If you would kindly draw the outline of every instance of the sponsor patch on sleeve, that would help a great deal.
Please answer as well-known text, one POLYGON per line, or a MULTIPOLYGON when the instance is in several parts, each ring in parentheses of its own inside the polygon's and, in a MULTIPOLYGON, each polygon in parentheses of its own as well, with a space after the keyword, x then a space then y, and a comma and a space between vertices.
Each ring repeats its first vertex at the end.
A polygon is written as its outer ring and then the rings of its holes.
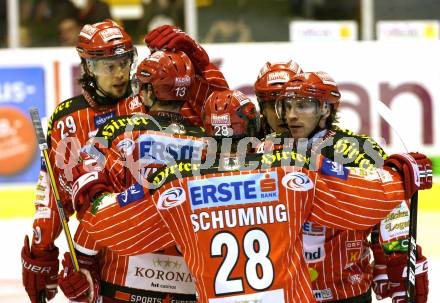
POLYGON ((145 195, 142 187, 139 183, 135 183, 126 190, 125 191, 120 193, 117 197, 118 202, 121 207, 123 207, 133 202, 135 202, 143 198, 144 198, 145 195))
POLYGON ((35 219, 50 219, 51 215, 51 209, 47 207, 38 207, 35 213, 35 219))
POLYGON ((100 115, 95 116, 94 119, 95 128, 98 128, 102 126, 108 120, 114 117, 115 116, 115 112, 113 111, 111 112, 100 115))
POLYGON ((349 172, 347 168, 345 168, 342 164, 334 162, 328 159, 324 158, 322 162, 321 171, 322 174, 346 180, 348 177, 349 172))

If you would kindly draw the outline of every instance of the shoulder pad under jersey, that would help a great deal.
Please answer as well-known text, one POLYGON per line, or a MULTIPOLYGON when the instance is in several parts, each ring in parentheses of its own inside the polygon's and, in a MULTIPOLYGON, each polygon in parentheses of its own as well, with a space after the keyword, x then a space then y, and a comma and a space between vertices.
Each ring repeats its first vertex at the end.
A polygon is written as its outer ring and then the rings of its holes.
POLYGON ((196 126, 184 120, 177 122, 170 122, 169 118, 157 116, 153 116, 154 120, 161 126, 161 131, 172 134, 182 135, 189 136, 198 137, 202 137, 206 136, 203 128, 199 126, 196 126))
POLYGON ((155 119, 148 115, 144 114, 135 114, 133 115, 125 115, 112 118, 106 121, 98 130, 96 137, 99 138, 103 138, 110 143, 110 147, 112 141, 122 134, 129 132, 142 130, 146 130, 161 131, 161 126, 156 123, 155 119))
POLYGON ((327 145, 321 150, 321 154, 330 159, 338 162, 338 159, 343 159, 343 165, 349 167, 360 167, 364 168, 375 167, 381 167, 383 164, 383 160, 388 157, 382 147, 368 135, 360 135, 346 129, 337 128, 333 130, 334 136, 327 139, 332 143, 327 145))
MULTIPOLYGON (((206 165, 206 162, 202 164, 189 161, 178 161, 173 165, 163 167, 147 178, 149 182, 157 186, 161 186, 174 180, 189 177, 200 175, 205 175, 237 171, 245 171, 263 169, 268 169, 272 167, 289 166, 295 166, 308 168, 310 163, 310 158, 308 158, 303 155, 292 152, 275 151, 270 154, 256 154, 252 153, 248 154, 243 158, 239 159, 231 157, 217 157, 211 166, 206 165)), ((151 191, 154 192, 155 188, 151 191)))
POLYGON ((182 135, 197 137, 202 137, 205 135, 202 128, 188 124, 180 123, 173 125, 167 124, 165 120, 157 117, 153 117, 147 114, 135 114, 133 115, 125 115, 112 118, 100 127, 96 135, 97 138, 102 138, 108 142, 110 146, 114 139, 126 132, 151 130, 154 131, 159 131, 182 135))
POLYGON ((47 142, 50 142, 50 138, 51 132, 56 121, 68 115, 78 111, 82 109, 90 107, 89 103, 85 99, 83 95, 79 95, 72 98, 66 100, 60 103, 55 109, 50 118, 48 122, 47 137, 47 142))

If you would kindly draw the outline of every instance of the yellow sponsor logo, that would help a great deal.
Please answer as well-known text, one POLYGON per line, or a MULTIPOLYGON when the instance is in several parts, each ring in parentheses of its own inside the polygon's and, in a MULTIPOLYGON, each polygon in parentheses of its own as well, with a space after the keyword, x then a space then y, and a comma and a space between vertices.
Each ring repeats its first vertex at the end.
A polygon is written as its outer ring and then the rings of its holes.
POLYGON ((168 167, 168 166, 156 175, 153 180, 153 184, 157 185, 162 183, 165 180, 171 175, 176 175, 186 171, 186 172, 197 171, 200 169, 201 164, 191 163, 184 163, 180 162, 179 164, 175 164, 171 166, 168 167))
POLYGON ((138 117, 133 117, 121 118, 109 120, 109 122, 103 126, 102 135, 105 139, 108 139, 112 137, 117 130, 130 126, 148 125, 150 122, 149 118, 143 117, 138 117))
POLYGON ((283 151, 277 150, 272 154, 263 154, 262 156, 261 163, 266 165, 270 165, 278 161, 287 160, 291 160, 295 161, 299 163, 305 163, 310 164, 310 158, 303 155, 295 152, 293 151, 283 151))

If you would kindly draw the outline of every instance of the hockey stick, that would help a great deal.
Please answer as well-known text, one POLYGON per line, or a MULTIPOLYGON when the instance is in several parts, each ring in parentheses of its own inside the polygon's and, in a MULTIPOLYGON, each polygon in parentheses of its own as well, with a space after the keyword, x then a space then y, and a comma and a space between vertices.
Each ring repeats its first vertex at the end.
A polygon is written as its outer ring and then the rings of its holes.
MULTIPOLYGON (((418 192, 416 191, 411 198, 410 213, 408 249, 407 274, 406 282, 407 284, 407 290, 406 295, 408 303, 415 303, 415 274, 417 255, 417 246, 416 242, 417 234, 417 226, 418 204, 418 192)), ((402 138, 397 131, 396 124, 394 120, 393 115, 390 109, 384 103, 379 100, 376 100, 380 110, 377 111, 391 127, 400 140, 404 146, 407 152, 408 151, 404 142, 402 138)))
POLYGON ((37 108, 30 108, 29 111, 39 145, 39 147, 43 155, 46 165, 52 189, 52 192, 56 201, 56 205, 64 233, 66 237, 68 243, 68 247, 73 265, 75 271, 79 271, 79 267, 77 257, 74 248, 74 246, 69 227, 65 217, 64 210, 63 206, 61 202, 55 178, 50 161, 48 153, 48 147, 42 127, 41 121, 39 115, 37 108))

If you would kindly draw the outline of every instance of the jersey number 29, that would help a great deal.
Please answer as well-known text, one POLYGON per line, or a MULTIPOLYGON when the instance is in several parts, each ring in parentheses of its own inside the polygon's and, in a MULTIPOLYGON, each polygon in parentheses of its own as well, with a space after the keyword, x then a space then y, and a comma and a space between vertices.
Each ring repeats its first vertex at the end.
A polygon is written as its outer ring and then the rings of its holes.
POLYGON ((63 120, 58 121, 57 125, 57 129, 60 129, 61 133, 61 138, 63 139, 69 136, 69 134, 72 134, 76 132, 76 125, 74 120, 72 116, 67 116, 64 122, 63 120))

